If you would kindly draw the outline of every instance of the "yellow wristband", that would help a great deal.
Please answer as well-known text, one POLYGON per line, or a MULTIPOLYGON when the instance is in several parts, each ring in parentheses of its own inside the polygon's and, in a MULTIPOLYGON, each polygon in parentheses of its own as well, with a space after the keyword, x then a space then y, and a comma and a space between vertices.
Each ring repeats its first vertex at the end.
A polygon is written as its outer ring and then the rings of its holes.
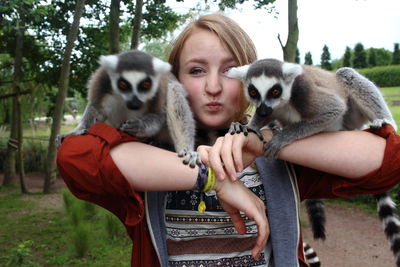
POLYGON ((213 190, 216 182, 216 177, 215 173, 212 168, 208 167, 208 175, 207 182, 204 187, 202 191, 203 192, 209 192, 213 190))

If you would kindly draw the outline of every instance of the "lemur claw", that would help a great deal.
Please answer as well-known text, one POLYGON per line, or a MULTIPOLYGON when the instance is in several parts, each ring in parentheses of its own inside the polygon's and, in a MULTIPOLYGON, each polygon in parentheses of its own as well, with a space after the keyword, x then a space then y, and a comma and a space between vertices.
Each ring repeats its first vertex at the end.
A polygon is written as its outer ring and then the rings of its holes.
POLYGON ((182 164, 188 165, 192 168, 195 168, 197 164, 198 167, 201 163, 200 157, 197 151, 189 151, 188 149, 184 149, 179 152, 178 151, 178 156, 184 158, 182 162, 184 163, 182 164))
POLYGON ((56 144, 57 149, 61 144, 64 138, 69 136, 84 135, 88 133, 87 130, 88 129, 82 129, 78 130, 74 130, 68 133, 62 134, 57 135, 55 142, 56 144))

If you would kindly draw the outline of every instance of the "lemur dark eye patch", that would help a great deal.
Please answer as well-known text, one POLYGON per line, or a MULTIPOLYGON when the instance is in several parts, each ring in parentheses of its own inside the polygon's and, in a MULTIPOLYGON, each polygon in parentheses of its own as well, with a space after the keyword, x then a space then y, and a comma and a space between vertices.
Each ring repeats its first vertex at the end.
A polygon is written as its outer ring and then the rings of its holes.
POLYGON ((122 78, 119 78, 117 82, 117 86, 120 91, 125 92, 131 91, 132 88, 129 82, 122 78))
POLYGON ((146 92, 150 90, 152 86, 152 81, 148 76, 147 78, 141 81, 138 85, 138 91, 141 92, 146 92))
POLYGON ((260 99, 260 95, 256 87, 252 84, 251 83, 248 87, 248 93, 251 98, 256 99, 260 99))
POLYGON ((281 96, 282 92, 282 88, 280 84, 275 84, 268 92, 267 98, 279 98, 281 96))

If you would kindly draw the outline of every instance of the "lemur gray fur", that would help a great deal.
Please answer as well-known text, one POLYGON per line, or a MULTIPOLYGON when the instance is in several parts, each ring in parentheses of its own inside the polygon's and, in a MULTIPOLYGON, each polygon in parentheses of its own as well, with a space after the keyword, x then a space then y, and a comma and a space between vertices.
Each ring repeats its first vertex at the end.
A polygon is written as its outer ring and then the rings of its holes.
MULTIPOLYGON (((226 73, 230 78, 237 78, 243 81, 245 94, 249 101, 256 107, 256 111, 249 124, 243 125, 236 123, 232 124, 230 130, 232 134, 242 131, 246 134, 249 130, 257 131, 261 128, 277 120, 282 126, 281 130, 275 131, 273 137, 265 146, 265 157, 274 158, 282 148, 296 140, 324 131, 347 130, 361 129, 366 123, 371 122, 371 128, 378 128, 385 124, 390 123, 397 131, 397 126, 385 101, 379 90, 373 83, 351 68, 341 68, 335 73, 310 66, 283 62, 275 59, 261 59, 249 65, 233 68, 226 73)), ((383 223, 385 232, 390 242, 398 266, 400 266, 400 239, 399 230, 400 222, 396 214, 396 206, 387 193, 375 195, 380 218, 383 223)), ((322 200, 312 200, 306 202, 313 228, 314 238, 325 238, 325 231, 324 227, 325 219, 323 204, 322 200)))
POLYGON ((150 138, 160 144, 173 145, 179 157, 184 157, 183 162, 193 168, 200 163, 200 158, 194 150, 195 122, 186 97, 186 90, 170 71, 171 67, 169 63, 165 62, 142 51, 134 50, 114 55, 101 56, 99 61, 100 66, 91 77, 88 84, 88 102, 79 125, 71 132, 57 136, 58 145, 65 136, 85 134, 92 125, 97 122, 107 122, 112 126, 139 138, 144 139, 150 138))

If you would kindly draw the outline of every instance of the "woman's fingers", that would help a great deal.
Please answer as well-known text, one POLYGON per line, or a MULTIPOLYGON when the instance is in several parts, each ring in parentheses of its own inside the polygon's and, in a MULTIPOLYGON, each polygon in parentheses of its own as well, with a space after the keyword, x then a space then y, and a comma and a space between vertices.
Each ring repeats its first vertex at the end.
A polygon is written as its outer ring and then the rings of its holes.
POLYGON ((211 149, 211 146, 201 145, 197 147, 197 151, 200 157, 202 163, 208 166, 210 165, 209 157, 209 153, 211 149))
POLYGON ((226 173, 230 178, 233 182, 237 180, 236 170, 234 162, 232 155, 232 146, 234 137, 235 136, 228 133, 228 134, 223 137, 223 139, 221 149, 220 156, 224 165, 224 169, 226 173))
POLYGON ((222 146, 223 144, 223 138, 219 136, 209 152, 209 157, 210 165, 208 165, 212 168, 216 175, 218 179, 223 180, 225 179, 226 175, 221 159, 220 155, 222 146))

